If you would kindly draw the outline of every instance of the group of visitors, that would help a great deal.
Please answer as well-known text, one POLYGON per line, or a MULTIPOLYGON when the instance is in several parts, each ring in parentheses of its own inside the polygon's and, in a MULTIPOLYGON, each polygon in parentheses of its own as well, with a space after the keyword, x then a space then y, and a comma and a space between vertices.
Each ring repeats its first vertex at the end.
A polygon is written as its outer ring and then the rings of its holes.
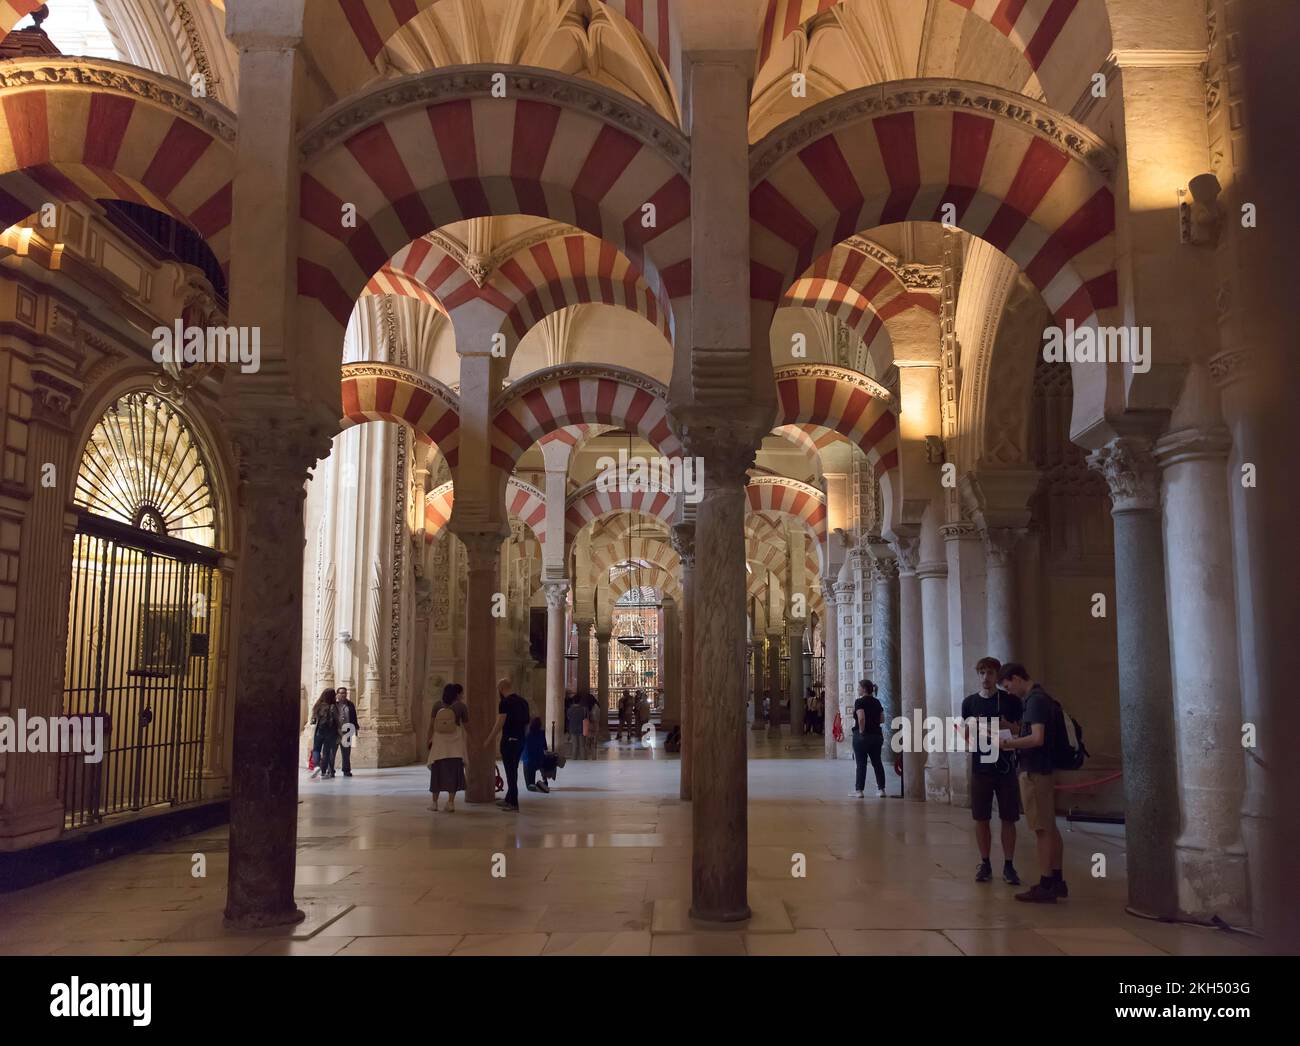
POLYGON ((352 778, 351 749, 359 727, 356 707, 350 699, 346 687, 325 689, 312 709, 308 722, 314 727, 311 757, 312 779, 333 779, 336 775, 334 761, 340 747, 342 752, 342 771, 345 778, 352 778))
POLYGON ((825 691, 808 687, 805 693, 805 712, 803 726, 803 734, 808 735, 814 734, 819 735, 824 734, 825 724, 825 691))
POLYGON ((566 696, 565 719, 565 727, 569 740, 571 755, 574 759, 594 758, 600 730, 599 701, 595 696, 589 693, 566 696))
MULTIPOLYGON (((961 711, 971 755, 970 800, 980 858, 975 878, 980 883, 992 880, 991 849, 991 818, 995 799, 999 814, 1004 883, 1022 885, 1014 864, 1017 822, 1022 812, 1035 837, 1040 879, 1028 890, 1015 895, 1017 900, 1032 903, 1054 903, 1069 896, 1063 873, 1063 840, 1056 823, 1055 798, 1057 763, 1065 717, 1059 705, 1020 663, 1001 664, 996 658, 982 657, 974 667, 981 688, 964 699, 961 711), (986 758, 992 753, 991 739, 997 736, 997 759, 986 758), (981 744, 978 735, 982 730, 987 741, 981 744)), ((853 712, 852 741, 855 763, 854 797, 863 798, 868 763, 874 772, 878 797, 885 798, 885 776, 882 760, 884 711, 871 679, 860 680, 853 712)))
POLYGON ((638 741, 642 739, 646 725, 652 721, 653 709, 649 698, 645 691, 640 689, 633 691, 625 691, 618 704, 619 719, 617 739, 621 743, 625 735, 629 741, 638 741))

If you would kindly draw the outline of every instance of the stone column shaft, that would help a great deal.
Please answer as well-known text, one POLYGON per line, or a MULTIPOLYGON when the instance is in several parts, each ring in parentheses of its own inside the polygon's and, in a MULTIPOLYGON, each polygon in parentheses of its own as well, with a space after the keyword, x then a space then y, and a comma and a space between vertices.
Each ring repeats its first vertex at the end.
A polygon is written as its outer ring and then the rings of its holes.
POLYGON ((695 547, 695 523, 682 523, 672 527, 672 543, 679 556, 682 569, 682 598, 681 717, 681 745, 679 779, 679 799, 690 802, 693 794, 693 773, 695 706, 695 625, 696 616, 695 547))
POLYGON ((597 632, 598 665, 597 670, 598 702, 597 737, 602 740, 606 735, 610 694, 610 646, 612 634, 597 632))
POLYGON ((555 582, 546 582, 543 587, 547 602, 545 731, 550 745, 557 748, 563 738, 564 724, 564 706, 565 630, 568 587, 567 581, 555 582))
POLYGON ((1025 658, 1020 639, 1019 624, 1019 604, 1016 557, 1016 548, 1024 532, 1014 528, 989 528, 982 532, 986 554, 986 573, 987 653, 1004 663, 1012 661, 1023 662, 1025 658))
POLYGON ((466 800, 473 803, 487 803, 495 800, 495 769, 498 752, 483 747, 496 722, 499 699, 497 691, 496 638, 497 620, 493 614, 493 598, 498 589, 500 578, 500 560, 503 535, 489 532, 458 535, 465 547, 467 564, 467 585, 465 610, 466 654, 465 698, 469 708, 467 781, 466 800))
POLYGON ((824 670, 825 699, 822 710, 824 721, 823 738, 824 754, 827 759, 836 759, 838 755, 837 746, 833 736, 834 717, 839 705, 839 674, 838 609, 833 582, 829 579, 822 579, 823 602, 826 607, 824 630, 825 653, 824 670))
POLYGON ((764 645, 761 638, 752 641, 752 665, 754 688, 754 717, 751 726, 751 730, 764 730, 763 701, 763 690, 766 683, 764 677, 764 645))
POLYGON ((771 631, 768 635, 767 658, 767 672, 766 685, 770 692, 770 699, 768 719, 768 731, 778 733, 782 722, 780 679, 780 655, 781 633, 771 631))
MULTIPOLYGON (((923 624, 925 714, 945 716, 949 714, 948 617, 948 570, 946 562, 932 561, 919 564, 917 571, 920 587, 923 624)), ((925 788, 927 802, 947 803, 951 802, 950 769, 948 755, 942 752, 927 754, 925 765, 925 788)))
POLYGON ((792 738, 798 739, 802 737, 805 712, 803 640, 804 619, 788 622, 787 633, 787 647, 789 651, 789 671, 788 690, 790 698, 790 730, 792 738))
POLYGON ((1110 485, 1115 533, 1116 615, 1119 650, 1119 684, 1121 740, 1126 808, 1127 877, 1130 909, 1148 916, 1172 917, 1177 905, 1174 846, 1179 824, 1168 625, 1158 472, 1148 439, 1127 437, 1115 440, 1089 457, 1090 464, 1101 471, 1110 485))
POLYGON ((888 795, 898 795, 902 783, 893 769, 894 759, 891 742, 893 720, 901 711, 900 672, 899 570, 897 560, 883 556, 875 562, 873 601, 874 681, 878 688, 877 698, 885 709, 882 724, 883 743, 882 760, 886 769, 886 791, 888 795))
MULTIPOLYGON (((924 627, 921 582, 915 570, 904 570, 899 575, 899 616, 901 717, 912 722, 917 711, 922 718, 926 715, 925 694, 924 627)), ((927 755, 923 751, 903 753, 903 797, 911 801, 926 801, 925 771, 927 755)))

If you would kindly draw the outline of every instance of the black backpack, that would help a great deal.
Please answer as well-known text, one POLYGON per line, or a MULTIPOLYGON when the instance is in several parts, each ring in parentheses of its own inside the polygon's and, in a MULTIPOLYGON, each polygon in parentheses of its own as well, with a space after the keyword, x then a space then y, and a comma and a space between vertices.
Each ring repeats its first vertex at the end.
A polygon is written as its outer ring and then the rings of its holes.
POLYGON ((1051 746, 1053 768, 1060 770, 1079 770, 1089 754, 1084 743, 1083 729, 1077 720, 1067 714, 1059 701, 1053 700, 1053 716, 1051 746))

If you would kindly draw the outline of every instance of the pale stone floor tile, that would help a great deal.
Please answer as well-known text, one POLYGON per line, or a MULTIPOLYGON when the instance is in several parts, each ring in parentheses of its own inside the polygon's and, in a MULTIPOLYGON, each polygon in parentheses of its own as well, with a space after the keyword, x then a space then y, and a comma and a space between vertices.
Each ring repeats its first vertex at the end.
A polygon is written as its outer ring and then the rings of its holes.
POLYGON ((247 931, 230 930, 225 925, 223 910, 208 911, 196 916, 191 913, 188 920, 165 936, 167 940, 176 942, 236 935, 267 939, 307 940, 353 910, 351 905, 328 901, 316 902, 298 897, 297 905, 305 914, 305 919, 298 923, 247 931))
POLYGON ((961 955, 959 948, 940 932, 927 930, 828 930, 827 934, 839 955, 871 956, 914 956, 961 955))
POLYGON ((1264 944, 1260 939, 1246 933, 1224 931, 1216 928, 1185 924, 1176 924, 1141 920, 1128 927, 1134 935, 1152 944, 1171 955, 1246 956, 1268 954, 1264 944))
POLYGON ((1126 929, 1110 926, 1084 926, 1065 929, 1040 929, 1036 931, 1068 955, 1117 956, 1158 955, 1167 954, 1154 945, 1136 936, 1126 929))
POLYGON ((647 931, 632 931, 584 933, 551 933, 542 954, 560 956, 650 956, 652 935, 647 931))
POLYGON ((249 954, 266 942, 259 938, 243 936, 232 936, 223 938, 181 941, 161 941, 150 945, 138 954, 150 956, 196 956, 201 955, 232 956, 249 954))
POLYGON ((746 954, 760 956, 833 956, 838 954, 826 932, 821 930, 798 930, 790 934, 744 934, 746 954))
POLYGON ((656 935, 652 937, 651 954, 655 956, 742 956, 746 954, 743 934, 738 934, 701 933, 703 934, 686 934, 656 935))
POLYGON ((948 929, 943 934, 956 945, 965 956, 1058 956, 1066 954, 1035 930, 1022 929, 963 930, 948 929))
POLYGON ((649 930, 652 913, 652 904, 648 902, 638 902, 631 904, 592 902, 585 903, 555 904, 546 907, 536 928, 539 932, 551 933, 564 932, 608 932, 649 930))
POLYGON ((520 933, 516 934, 468 934, 452 951, 453 955, 506 956, 534 956, 541 955, 547 943, 547 935, 539 933, 520 933))
POLYGON ((151 942, 144 940, 105 940, 103 941, 86 941, 67 944, 48 953, 53 956, 125 956, 140 954, 151 942))
POLYGON ((351 956, 447 956, 462 939, 463 934, 444 935, 376 936, 354 938, 335 954, 351 956))
POLYGON ((280 939, 267 941, 260 944, 249 954, 262 956, 313 955, 333 955, 341 951, 349 942, 347 938, 318 936, 307 940, 280 939))

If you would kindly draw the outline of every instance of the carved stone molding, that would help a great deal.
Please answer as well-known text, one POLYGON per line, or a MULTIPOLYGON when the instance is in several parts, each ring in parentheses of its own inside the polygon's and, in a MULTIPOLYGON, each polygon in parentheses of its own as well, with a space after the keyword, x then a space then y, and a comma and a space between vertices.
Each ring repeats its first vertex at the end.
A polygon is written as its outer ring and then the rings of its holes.
POLYGON ((774 130, 751 150, 751 187, 757 185, 779 161, 821 137, 855 123, 889 113, 930 109, 945 110, 973 110, 982 114, 1021 125, 1111 180, 1119 162, 1113 149, 1085 127, 1024 96, 987 85, 933 78, 879 84, 838 96, 801 113, 774 130))
POLYGON ((853 236, 843 242, 845 247, 863 254, 882 265, 892 273, 910 290, 940 289, 942 285, 942 266, 926 266, 914 264, 905 264, 896 256, 882 246, 863 236, 853 236))
POLYGON ((1088 465, 1100 472, 1106 481, 1111 495, 1113 512, 1154 511, 1160 508, 1160 469, 1153 455, 1151 441, 1134 437, 1120 437, 1088 456, 1088 465))
POLYGON ((943 525, 939 528, 942 537, 945 541, 960 540, 974 540, 978 538, 979 534, 977 526, 973 522, 965 521, 960 521, 943 525))
POLYGON ((1157 441, 1154 450, 1154 458, 1162 469, 1192 461, 1212 461, 1225 462, 1232 446, 1232 438, 1225 426, 1207 430, 1187 429, 1167 434, 1157 441))
POLYGON ((844 368, 826 364, 805 363, 775 368, 774 375, 777 380, 789 378, 826 378, 852 385, 879 399, 892 402, 895 398, 885 386, 861 373, 844 368))
POLYGON ((362 361, 343 365, 342 374, 343 379, 361 377, 379 377, 388 378, 412 385, 424 392, 458 413, 460 409, 459 397, 443 384, 418 372, 405 367, 373 361, 362 361))
POLYGON ((1212 378, 1221 389, 1231 385, 1250 376, 1252 372, 1252 356, 1248 350, 1230 350, 1219 354, 1210 359, 1209 366, 1212 378))
POLYGON ((948 576, 948 568, 946 562, 940 561, 929 561, 918 564, 916 573, 919 580, 939 579, 946 580, 948 576))
POLYGON ((602 364, 567 364, 562 366, 548 368, 535 372, 526 379, 510 386, 497 396, 492 405, 491 413, 494 417, 510 402, 539 387, 568 378, 611 378, 648 392, 660 400, 666 400, 668 395, 667 387, 646 375, 624 368, 602 364))
POLYGON ((576 111, 584 111, 634 137, 663 157, 686 179, 690 174, 690 145, 684 134, 665 120, 622 95, 602 87, 545 70, 504 67, 463 68, 416 74, 400 79, 381 82, 372 89, 332 107, 300 135, 299 148, 304 161, 348 138, 362 128, 407 108, 464 99, 493 97, 497 76, 505 76, 507 98, 555 103, 576 111))
POLYGON ((80 398, 81 390, 78 386, 48 371, 34 370, 31 375, 34 384, 33 395, 33 420, 38 420, 65 427, 80 398))
POLYGON ((109 60, 83 57, 71 58, 42 57, 10 60, 0 64, 0 90, 19 88, 80 86, 148 101, 173 110, 190 121, 201 125, 215 136, 233 146, 237 136, 237 117, 214 100, 193 97, 189 85, 130 65, 109 60))
POLYGON ((171 0, 171 4, 183 29, 198 72, 202 75, 208 91, 221 83, 220 79, 212 74, 206 52, 192 12, 184 0, 171 0))

